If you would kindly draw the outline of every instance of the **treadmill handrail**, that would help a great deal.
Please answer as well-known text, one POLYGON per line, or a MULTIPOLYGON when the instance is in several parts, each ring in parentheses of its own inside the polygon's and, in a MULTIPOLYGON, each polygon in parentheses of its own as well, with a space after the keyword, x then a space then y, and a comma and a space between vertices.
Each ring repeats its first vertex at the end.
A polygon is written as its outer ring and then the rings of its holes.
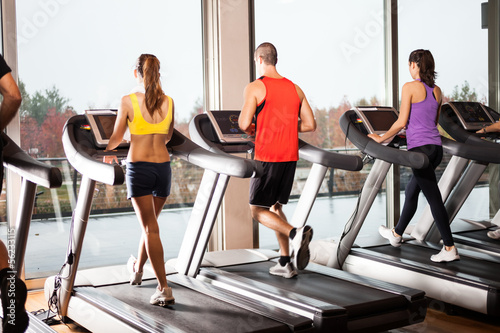
MULTIPOLYGON (((213 142, 206 138, 205 135, 202 135, 203 131, 202 126, 203 128, 202 122, 210 123, 210 121, 207 114, 199 114, 192 118, 189 124, 189 134, 193 142, 194 142, 203 148, 212 152, 217 153, 224 155, 226 153, 222 150, 213 142)), ((215 131, 212 127, 214 137, 216 136, 215 131)))
POLYGON ((123 170, 118 164, 110 164, 99 161, 92 157, 98 152, 94 147, 87 146, 77 142, 75 136, 75 126, 74 122, 79 118, 83 118, 83 115, 77 115, 69 119, 64 126, 62 138, 63 145, 66 156, 69 162, 80 174, 84 175, 90 179, 110 185, 119 185, 123 184, 125 179, 123 170))
POLYGON ((167 145, 171 151, 173 155, 189 162, 199 167, 213 171, 217 173, 240 178, 247 178, 254 177, 262 173, 262 168, 259 162, 240 158, 226 154, 218 154, 203 148, 196 143, 190 140, 178 131, 174 129, 174 132, 172 138, 167 145))
MULTIPOLYGON (((217 173, 243 178, 247 178, 255 175, 260 168, 255 165, 255 161, 243 160, 230 156, 222 156, 208 151, 202 148, 175 129, 171 139, 166 145, 172 155, 187 161, 202 168, 211 170, 217 173)), ((77 142, 75 135, 75 121, 85 116, 80 115, 70 118, 65 125, 63 133, 63 144, 67 158, 71 165, 80 173, 96 181, 111 185, 118 185, 123 184, 125 179, 123 169, 118 164, 110 164, 99 161, 92 157, 98 153, 96 149, 89 141, 88 145, 77 142)))
POLYGON ((23 150, 9 137, 4 132, 0 135, 4 145, 3 152, 3 163, 5 167, 33 183, 48 188, 59 188, 62 184, 62 174, 58 168, 39 161, 31 157, 23 150))
POLYGON ((319 164, 328 167, 351 171, 360 171, 363 167, 363 163, 361 157, 354 155, 349 155, 325 150, 312 145, 300 139, 299 140, 299 157, 303 159, 312 163, 319 164))
POLYGON ((500 163, 500 154, 498 154, 498 146, 494 149, 490 146, 482 147, 479 150, 477 145, 473 145, 460 142, 449 139, 445 137, 441 137, 444 151, 452 155, 461 157, 470 160, 489 163, 500 163))
MULTIPOLYGON (((236 165, 239 163, 246 168, 253 170, 252 177, 259 177, 263 172, 262 164, 257 161, 249 159, 245 159, 229 154, 218 148, 216 144, 207 139, 204 135, 201 135, 202 131, 201 125, 201 121, 208 120, 208 114, 199 114, 192 119, 189 125, 189 133, 191 137, 193 143, 201 147, 205 150, 218 155, 233 159, 232 163, 236 165), (237 162, 238 159, 241 162, 237 162)), ((239 177, 241 176, 229 174, 227 175, 239 177)), ((212 169, 209 166, 208 169, 212 169)), ((247 176, 242 178, 248 178, 247 176)))
MULTIPOLYGON (((358 171, 362 169, 363 165, 362 160, 359 156, 342 154, 325 150, 314 146, 304 141, 299 139, 299 157, 309 162, 322 165, 328 167, 341 169, 351 171, 358 171)), ((211 141, 203 135, 202 122, 207 120, 208 116, 205 114, 195 116, 190 123, 190 134, 193 140, 194 141, 204 148, 215 153, 229 155, 218 147, 219 144, 211 141)), ((259 163, 255 166, 257 167, 261 164, 254 160, 254 163, 259 163)))
POLYGON ((340 127, 352 143, 364 153, 374 158, 383 160, 392 163, 409 167, 416 169, 421 169, 427 167, 429 164, 429 159, 425 154, 417 152, 407 151, 397 149, 385 146, 374 141, 357 129, 355 125, 350 121, 349 116, 355 113, 353 110, 347 110, 340 118, 340 127))

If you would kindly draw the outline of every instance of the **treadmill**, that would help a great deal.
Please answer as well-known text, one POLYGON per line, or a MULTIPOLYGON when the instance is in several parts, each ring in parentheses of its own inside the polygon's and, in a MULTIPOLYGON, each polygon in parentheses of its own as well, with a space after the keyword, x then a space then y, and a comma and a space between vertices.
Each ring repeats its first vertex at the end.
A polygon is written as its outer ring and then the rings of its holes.
MULTIPOLYGON (((0 138, 3 142, 3 163, 6 168, 20 175, 22 179, 18 210, 15 225, 15 261, 12 269, 18 277, 23 278, 25 254, 36 193, 37 185, 43 186, 47 188, 59 188, 62 184, 62 176, 59 169, 36 160, 27 154, 2 131, 0 138)), ((47 333, 55 331, 33 314, 27 311, 29 318, 29 324, 27 332, 45 332, 47 333)))
MULTIPOLYGON (((387 146, 379 144, 367 137, 369 127, 380 126, 382 131, 387 131, 397 116, 395 108, 375 106, 377 107, 358 107, 345 113, 340 119, 341 128, 349 139, 365 154, 376 159, 360 195, 358 209, 346 226, 346 230, 328 266, 341 268, 350 272, 394 283, 401 283, 413 288, 424 290, 430 298, 496 317, 500 315, 500 301, 499 297, 500 283, 498 276, 500 265, 498 258, 492 258, 480 252, 464 250, 460 251, 461 261, 446 263, 433 263, 429 257, 437 252, 443 247, 439 244, 404 237, 404 244, 398 248, 393 247, 384 239, 377 234, 369 243, 356 238, 377 193, 380 189, 390 165, 394 163, 415 168, 423 167, 428 162, 424 154, 397 149, 406 143, 398 136, 387 146), (370 122, 370 111, 377 115, 377 122, 370 122), (367 118, 359 116, 368 114, 367 118)), ((484 152, 472 146, 442 138, 444 151, 472 160, 479 160, 484 152)), ((488 153, 494 153, 485 148, 488 153)))
MULTIPOLYGON (((454 221, 457 214, 487 167, 491 163, 500 164, 500 145, 498 141, 500 137, 500 133, 477 134, 476 131, 499 120, 500 115, 491 108, 476 102, 449 102, 442 106, 439 122, 442 128, 456 141, 477 147, 484 155, 480 161, 467 159, 459 156, 453 156, 439 182, 439 187, 449 215, 454 239, 458 247, 468 249, 475 249, 494 256, 500 256, 500 241, 487 237, 487 232, 500 227, 500 213, 496 214, 492 221, 480 221, 465 219, 454 221)), ((434 242, 439 241, 439 233, 433 222, 428 206, 425 211, 413 232, 412 236, 434 242)))
MULTIPOLYGON (((70 237, 66 262, 58 275, 47 279, 45 286, 45 296, 64 321, 72 320, 93 332, 222 332, 238 331, 247 332, 311 332, 313 321, 302 316, 251 300, 215 286, 209 286, 190 277, 177 274, 172 267, 166 266, 167 278, 176 298, 176 304, 166 308, 150 305, 149 298, 158 284, 154 275, 146 269, 141 287, 129 286, 129 275, 125 265, 96 268, 77 271, 96 182, 101 182, 111 185, 118 185, 124 183, 124 173, 122 167, 101 162, 104 155, 109 154, 103 151, 112 132, 116 116, 116 110, 100 110, 95 112, 71 117, 65 124, 62 141, 68 160, 82 176, 76 208, 74 212, 72 231, 70 237)), ((211 198, 203 190, 212 181, 227 174, 242 177, 251 177, 254 171, 253 163, 244 163, 234 158, 218 156, 199 147, 175 130, 167 146, 172 156, 177 157, 206 169, 193 211, 203 211, 203 202, 211 198)), ((112 154, 122 158, 128 154, 128 144, 124 141, 112 154)))
MULTIPOLYGON (((192 235, 186 233, 184 238, 176 267, 179 272, 196 278, 210 285, 219 286, 302 315, 312 319, 316 330, 322 332, 346 332, 379 331, 416 323, 423 321, 426 313, 426 301, 422 291, 363 277, 312 263, 295 278, 287 279, 269 274, 269 268, 277 263, 278 252, 260 249, 246 249, 209 252, 204 252, 216 216, 210 216, 188 225, 188 230, 194 231, 192 235)), ((303 225, 306 221, 317 193, 328 168, 332 167, 355 171, 362 169, 362 160, 357 156, 328 152, 300 141, 300 157, 314 163, 298 205, 297 212, 292 219, 292 225, 303 225)), ((231 120, 214 111, 218 116, 211 118, 221 123, 215 123, 205 114, 195 116, 190 124, 190 137, 199 145, 222 156, 227 156, 232 152, 246 150, 253 145, 248 138, 239 143, 222 142, 214 128, 231 128, 222 124, 231 120)), ((216 210, 219 206, 215 206, 211 209, 216 210)))

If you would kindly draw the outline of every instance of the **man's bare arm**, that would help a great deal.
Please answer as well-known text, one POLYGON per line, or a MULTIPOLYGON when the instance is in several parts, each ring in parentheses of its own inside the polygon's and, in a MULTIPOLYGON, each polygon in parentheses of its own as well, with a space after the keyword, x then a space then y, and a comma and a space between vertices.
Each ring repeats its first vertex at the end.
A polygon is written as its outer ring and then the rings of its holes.
POLYGON ((301 101, 301 108, 299 112, 299 129, 298 127, 299 132, 308 132, 315 131, 316 127, 316 123, 313 112, 301 88, 296 85, 296 89, 298 94, 301 101))
POLYGON ((20 106, 22 101, 21 94, 17 85, 11 73, 6 73, 0 80, 0 94, 4 97, 0 107, 0 131, 3 131, 13 118, 16 114, 20 106))
POLYGON ((257 88, 254 81, 245 87, 244 94, 244 103, 239 117, 238 122, 240 128, 247 133, 254 134, 252 133, 255 129, 252 123, 257 107, 256 88, 257 88))

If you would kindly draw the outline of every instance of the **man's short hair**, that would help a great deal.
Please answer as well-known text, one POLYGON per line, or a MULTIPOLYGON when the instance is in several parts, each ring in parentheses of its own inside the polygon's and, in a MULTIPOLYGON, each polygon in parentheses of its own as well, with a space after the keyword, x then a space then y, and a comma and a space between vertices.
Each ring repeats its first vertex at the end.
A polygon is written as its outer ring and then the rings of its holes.
POLYGON ((260 56, 263 60, 265 64, 275 66, 277 63, 277 51, 274 45, 268 42, 264 42, 258 46, 255 52, 255 55, 256 59, 260 56))

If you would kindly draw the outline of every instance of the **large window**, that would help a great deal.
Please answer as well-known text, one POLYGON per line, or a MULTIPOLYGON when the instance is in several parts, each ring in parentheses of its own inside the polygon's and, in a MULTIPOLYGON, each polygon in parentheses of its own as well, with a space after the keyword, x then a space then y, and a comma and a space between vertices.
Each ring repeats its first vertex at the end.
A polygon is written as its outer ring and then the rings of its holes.
MULTIPOLYGON (((68 118, 91 108, 117 108, 121 97, 129 93, 137 84, 133 76, 134 63, 141 53, 155 54, 160 59, 163 89, 175 100, 176 129, 187 129, 186 123, 201 109, 203 92, 201 13, 200 1, 149 0, 145 1, 118 0, 110 1, 50 1, 25 0, 16 2, 17 18, 19 83, 23 94, 23 104, 21 108, 21 146, 33 156, 59 167, 63 173, 64 180, 63 187, 57 190, 39 189, 26 257, 26 277, 42 276, 58 270, 63 262, 69 232, 70 218, 80 178, 66 162, 61 140, 63 125, 68 118)), ((140 231, 139 225, 125 196, 125 188, 98 184, 94 200, 93 213, 124 212, 120 215, 93 217, 89 224, 80 267, 124 263, 131 252, 136 254, 140 231)), ((193 203, 201 171, 186 168, 181 161, 173 161, 174 178, 180 181, 173 184, 174 195, 166 203, 175 207, 193 203)), ((173 229, 182 236, 188 214, 169 211, 160 222, 165 241, 166 257, 176 256, 179 242, 171 242, 173 229)))
MULTIPOLYGON (((255 0, 255 44, 270 40, 278 49, 278 72, 294 81, 301 86, 313 107, 319 127, 315 134, 303 136, 306 141, 324 148, 344 150, 346 143, 338 124, 339 116, 354 105, 383 105, 391 102, 384 100, 386 82, 385 65, 383 1, 273 1, 255 0)), ((434 54, 438 76, 437 84, 442 88, 446 101, 468 99, 487 103, 488 81, 487 58, 487 31, 481 28, 481 1, 430 1, 401 0, 398 4, 398 45, 399 93, 403 84, 411 79, 408 72, 407 58, 410 52, 418 48, 430 49, 434 54)), ((367 164, 360 173, 347 173, 337 170, 328 173, 308 221, 316 230, 314 238, 338 238, 344 225, 355 208, 357 195, 370 168, 367 164)), ((382 190, 372 208, 360 233, 360 237, 372 237, 380 224, 386 224, 386 195, 382 190)), ((480 219, 488 217, 488 204, 467 203, 458 216, 473 216, 480 219)), ((310 168, 305 163, 299 162, 293 195, 297 196, 310 168)), ((261 246, 278 248, 274 236, 265 228, 261 228, 261 246)), ((479 198, 487 192, 488 175, 484 175, 471 197, 479 198)), ((404 189, 412 171, 401 167, 401 205, 404 201, 404 189)), ((293 201, 284 209, 290 219, 293 214, 295 205, 293 201)), ((421 198, 421 210, 425 205, 425 199, 421 198)), ((438 174, 446 165, 447 155, 438 174)))
MULTIPOLYGON (((19 83, 24 96, 21 111, 21 146, 33 156, 60 168, 64 178, 63 188, 51 190, 39 187, 26 257, 26 273, 28 278, 51 274, 61 267, 68 241, 71 216, 78 190, 80 178, 66 161, 61 141, 63 124, 70 117, 91 108, 117 108, 120 99, 136 85, 131 71, 140 53, 153 53, 161 60, 164 91, 174 98, 176 109, 176 128, 186 133, 188 120, 202 109, 203 77, 201 2, 196 0, 180 1, 168 0, 52 1, 16 0, 19 83)), ((302 135, 303 139, 319 147, 350 153, 351 146, 339 127, 339 116, 354 105, 386 105, 386 81, 383 0, 332 1, 328 0, 254 0, 255 45, 268 41, 276 45, 278 52, 278 71, 299 85, 304 91, 315 113, 319 130, 302 135)), ((429 48, 436 58, 438 82, 447 98, 467 98, 487 102, 487 31, 480 28, 480 3, 485 0, 438 1, 399 0, 399 92, 403 83, 409 80, 407 58, 410 51, 417 48, 429 48)), ((130 253, 136 253, 140 230, 129 201, 125 200, 125 188, 98 184, 95 195, 92 218, 88 226, 80 267, 125 263, 130 253)), ((368 164, 360 173, 329 170, 308 222, 315 228, 315 238, 337 238, 355 207, 357 195, 370 169, 368 164)), ((193 203, 202 171, 178 161, 173 162, 174 181, 168 210, 161 215, 160 224, 166 259, 176 256, 190 212, 183 208, 193 203)), ((385 194, 377 198, 360 235, 370 237, 385 220, 385 194)), ((292 197, 298 197, 311 166, 299 160, 292 197)), ((266 228, 260 228, 260 246, 267 248, 278 248, 274 233, 266 228)), ((487 208, 482 207, 467 214, 482 218, 487 216, 487 208)), ((293 201, 284 209, 288 217, 292 217, 295 205, 293 201)), ((402 190, 409 171, 402 169, 402 190)), ((0 215, 5 218, 5 209, 0 204, 0 215)))
POLYGON ((440 86, 446 99, 461 98, 475 99, 480 102, 487 103, 488 97, 488 51, 487 47, 488 31, 481 28, 481 4, 484 0, 443 0, 439 1, 425 0, 399 0, 399 19, 398 29, 399 39, 399 75, 400 91, 403 84, 411 80, 408 69, 408 57, 411 51, 418 49, 429 49, 434 57, 438 74, 436 84, 440 86))
MULTIPOLYGON (((312 144, 323 148, 345 150, 346 146, 350 147, 339 125, 340 115, 355 105, 385 105, 385 66, 383 1, 361 0, 355 1, 255 0, 255 42, 256 46, 263 42, 271 42, 277 47, 278 57, 277 71, 300 86, 305 93, 315 113, 318 126, 316 133, 303 135, 303 139, 312 144)), ((315 239, 338 237, 356 205, 356 196, 362 185, 370 166, 366 166, 362 172, 345 172, 341 170, 329 170, 322 189, 308 221, 315 229, 315 239), (341 195, 351 195, 350 199, 340 198, 341 195)), ((299 160, 294 189, 292 195, 298 197, 311 166, 299 160)), ((266 228, 260 227, 260 247, 278 248, 273 232, 266 228)), ((284 208, 290 220, 295 206, 294 200, 284 208)), ((378 225, 378 219, 371 216, 368 219, 378 225)), ((386 216, 383 208, 377 215, 386 216)))
MULTIPOLYGON (((429 49, 432 53, 435 60, 437 76, 436 84, 443 90, 443 102, 452 101, 476 101, 487 104, 488 100, 488 30, 481 27, 481 6, 482 0, 463 0, 459 1, 445 0, 439 1, 423 0, 399 0, 399 23, 398 27, 399 41, 399 87, 400 91, 404 83, 412 80, 408 68, 408 57, 411 51, 418 49, 429 49)), ((489 178, 487 169, 457 217, 480 220, 489 218, 488 199, 488 188, 489 178)), ((409 178, 411 170, 401 167, 402 187, 409 178)), ((439 175, 446 166, 450 156, 445 156, 444 161, 437 170, 439 175)), ((422 195, 419 207, 423 208, 426 202, 422 195)))

